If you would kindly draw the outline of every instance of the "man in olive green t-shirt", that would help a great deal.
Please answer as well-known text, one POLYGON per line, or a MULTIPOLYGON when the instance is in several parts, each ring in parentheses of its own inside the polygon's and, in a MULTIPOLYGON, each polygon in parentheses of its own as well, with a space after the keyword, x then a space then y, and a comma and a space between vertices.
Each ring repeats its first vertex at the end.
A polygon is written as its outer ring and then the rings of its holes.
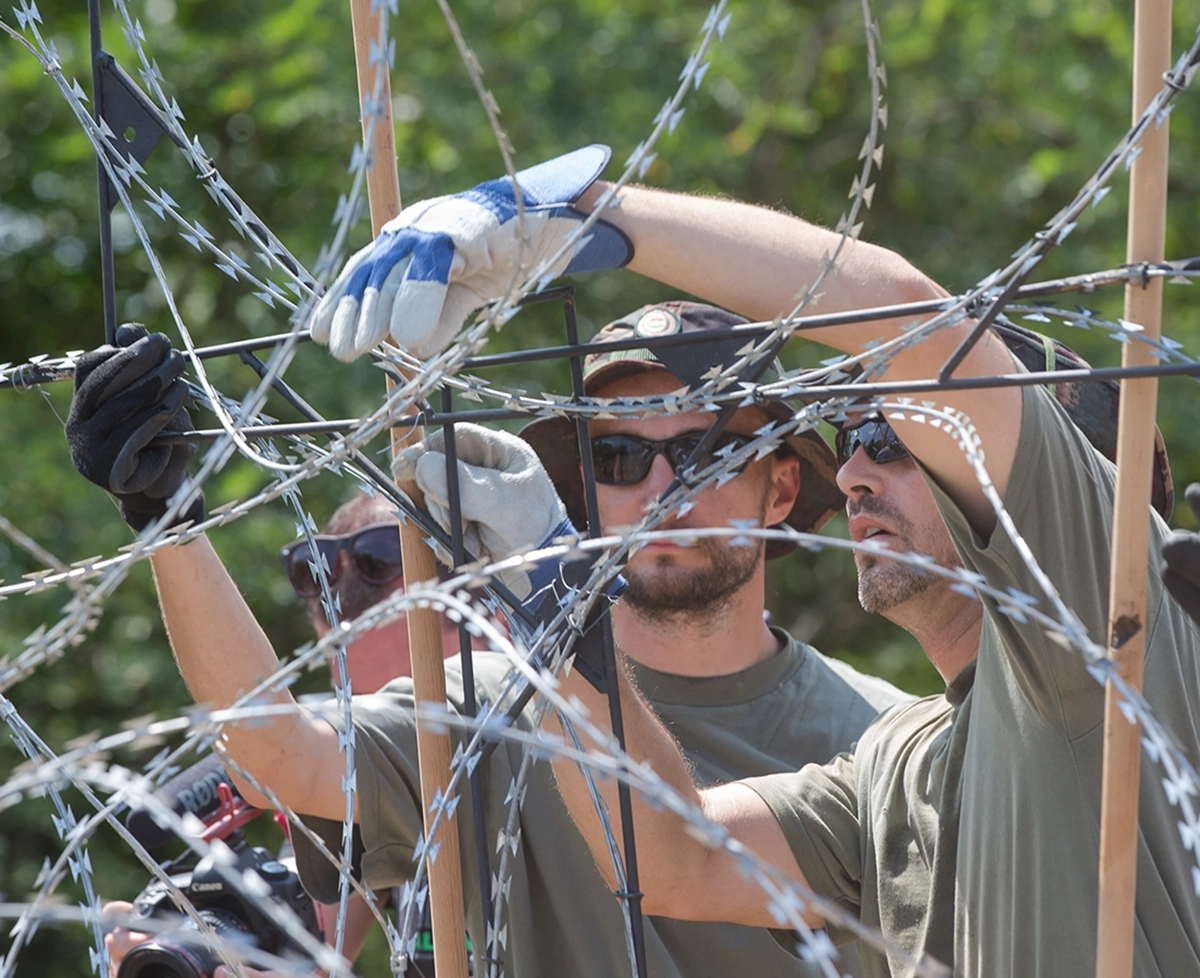
MULTIPOLYGON (((669 723, 698 779, 706 784, 795 769, 849 749, 879 710, 909 699, 889 685, 832 660, 764 623, 764 560, 792 550, 703 540, 691 547, 658 540, 636 553, 623 571, 630 584, 613 610, 613 633, 656 711, 669 723)), ((506 974, 604 976, 629 973, 622 907, 606 888, 555 789, 548 764, 538 764, 530 775, 515 825, 518 847, 506 854, 507 892, 500 926, 508 929, 503 956, 506 974)), ((412 852, 421 831, 411 684, 400 680, 373 697, 355 697, 361 862, 364 879, 375 886, 397 883, 412 873, 412 852)), ((700 494, 686 519, 672 520, 665 528, 724 526, 730 517, 814 530, 840 505, 833 454, 812 432, 788 440, 779 452, 751 464, 726 486, 700 494)), ((602 526, 635 525, 712 421, 712 415, 695 411, 648 418, 630 417, 592 422, 591 432, 602 526)), ((818 975, 817 965, 795 958, 762 929, 650 917, 645 927, 648 976, 668 978, 722 974, 818 975)), ((600 331, 584 367, 585 391, 595 397, 650 396, 677 391, 683 383, 644 349, 604 351, 605 342, 737 326, 745 320, 708 305, 671 302, 640 308, 600 331)), ((513 437, 460 425, 458 457, 472 464, 471 481, 486 486, 479 523, 509 521, 517 508, 536 499, 499 472, 537 464, 531 451, 513 437), (470 454, 480 442, 488 447, 478 459, 470 454)), ((539 420, 522 433, 552 471, 571 518, 582 524, 579 464, 572 423, 539 420)), ((486 823, 493 836, 511 821, 509 798, 524 761, 521 744, 508 742, 491 755, 484 770, 486 823)), ((503 703, 511 676, 507 661, 497 656, 476 655, 475 684, 481 700, 503 703)), ((297 834, 297 860, 305 884, 328 900, 336 893, 337 873, 297 834)), ((484 933, 469 835, 461 832, 471 932, 484 933)), ((791 416, 781 405, 739 411, 727 429, 734 439, 751 434, 776 414, 791 416)), ((426 496, 440 496, 444 458, 432 448, 433 464, 414 473, 426 496)), ((305 818, 335 850, 341 838, 340 821, 305 818)), ((449 699, 456 708, 462 706, 462 674, 454 663, 448 671, 449 699)), ((849 950, 849 972, 858 974, 857 951, 849 950)), ((519 715, 517 727, 531 730, 529 715, 519 715)))
MULTIPOLYGON (((698 790, 667 731, 629 690, 625 715, 629 752, 761 857, 883 936, 887 950, 863 947, 865 971, 874 976, 913 974, 916 959, 938 959, 964 978, 1084 978, 1095 971, 1102 692, 1077 648, 1065 648, 1018 609, 1005 614, 991 598, 963 595, 944 577, 916 573, 886 556, 915 550, 948 567, 963 565, 996 590, 1032 596, 1038 610, 1055 618, 1054 606, 1025 562, 1034 559, 1095 641, 1105 636, 1114 470, 1044 389, 1012 386, 946 389, 925 403, 889 401, 882 420, 844 434, 839 484, 847 496, 863 605, 912 631, 947 683, 946 694, 888 711, 865 733, 856 750, 827 765, 698 790), (986 453, 987 491, 973 465, 978 444, 986 453), (1015 523, 1011 530, 992 505, 997 495, 1015 523)), ((824 275, 829 255, 839 254, 838 267, 823 285, 822 314, 944 298, 947 293, 896 253, 840 236, 788 215, 738 203, 626 188, 611 218, 636 246, 630 267, 761 321, 791 310, 798 289, 824 275)), ((1180 842, 1181 811, 1161 784, 1162 768, 1142 764, 1135 967, 1138 976, 1200 974, 1200 915, 1189 852, 1180 842)), ((770 928, 778 923, 757 883, 742 876, 733 858, 682 831, 677 816, 639 801, 635 814, 647 911, 691 920, 728 920, 770 928)), ((1195 766, 1200 756, 1200 670, 1197 629, 1151 575, 1147 611, 1146 698, 1195 766)), ((898 346, 879 377, 902 385, 934 377, 974 326, 965 319, 898 346)), ((899 318, 806 330, 804 335, 850 353, 911 335, 912 322, 899 318)), ((1023 368, 998 333, 982 334, 955 374, 964 377, 1011 374, 1023 368)), ((602 867, 603 842, 580 777, 570 764, 555 763, 562 794, 602 867)), ((564 687, 597 716, 602 700, 574 675, 564 687)), ((1152 562, 1165 527, 1149 512, 1152 562)), ((822 917, 807 907, 806 923, 819 927, 822 917)))

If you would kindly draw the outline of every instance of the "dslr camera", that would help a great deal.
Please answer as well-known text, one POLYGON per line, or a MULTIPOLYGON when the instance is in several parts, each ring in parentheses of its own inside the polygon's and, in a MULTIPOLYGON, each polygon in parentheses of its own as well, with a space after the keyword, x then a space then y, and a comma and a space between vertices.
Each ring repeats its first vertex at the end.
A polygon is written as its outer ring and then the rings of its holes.
MULTIPOLYGON (((286 933, 257 907, 266 900, 290 907, 312 936, 322 936, 311 899, 300 886, 300 878, 261 846, 248 846, 238 831, 226 840, 237 861, 218 873, 212 854, 201 859, 191 871, 169 876, 223 943, 240 944, 277 955, 300 954, 286 933), (255 899, 229 880, 245 877, 248 869, 264 881, 263 895, 255 899)), ((195 921, 188 917, 176 928, 165 931, 130 951, 122 962, 117 978, 210 978, 222 960, 214 947, 204 940, 195 921)), ((168 891, 167 883, 154 879, 134 900, 131 927, 137 929, 138 919, 179 917, 168 891)))
MULTIPOLYGON (((250 847, 238 831, 226 840, 237 860, 218 873, 212 854, 200 859, 190 872, 170 873, 170 878, 223 943, 239 944, 282 956, 300 953, 286 933, 258 908, 264 900, 288 906, 314 937, 322 938, 312 901, 303 891, 298 876, 263 847, 250 847), (254 898, 229 880, 245 878, 249 870, 264 882, 263 895, 254 898)), ((204 939, 195 921, 187 917, 178 927, 163 932, 129 952, 121 963, 117 978, 210 978, 221 961, 216 949, 204 939)), ((165 883, 155 879, 136 897, 130 924, 136 930, 138 919, 179 917, 165 883)))
MULTIPOLYGON (((155 793, 158 800, 178 814, 188 812, 199 817, 206 827, 200 838, 224 840, 236 859, 220 871, 212 853, 198 860, 192 852, 163 865, 168 877, 216 935, 221 944, 252 948, 282 957, 308 959, 282 929, 260 908, 270 903, 289 908, 318 941, 323 937, 312 900, 303 890, 298 876, 265 848, 249 846, 240 828, 262 812, 244 802, 217 757, 211 756, 173 778, 155 793)), ((211 978, 222 958, 194 919, 180 915, 171 898, 171 887, 156 878, 136 897, 129 925, 136 930, 139 920, 181 920, 179 926, 160 931, 154 938, 133 948, 122 960, 117 978, 211 978)), ((132 835, 147 848, 156 848, 176 836, 141 808, 132 810, 125 822, 132 835)))

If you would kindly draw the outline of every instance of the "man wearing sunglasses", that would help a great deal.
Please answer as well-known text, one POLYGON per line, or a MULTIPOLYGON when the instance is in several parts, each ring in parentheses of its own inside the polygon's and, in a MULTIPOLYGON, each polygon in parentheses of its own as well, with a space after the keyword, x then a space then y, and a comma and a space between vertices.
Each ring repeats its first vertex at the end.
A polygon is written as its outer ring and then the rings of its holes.
MULTIPOLYGON (((795 548, 780 541, 746 546, 709 536, 682 544, 670 539, 653 539, 633 553, 623 572, 629 585, 613 618, 619 643, 635 661, 679 675, 728 676, 774 656, 781 638, 763 625, 765 559, 781 557, 795 548)), ((595 420, 589 428, 602 531, 609 534, 636 527, 675 479, 697 473, 750 443, 763 425, 791 417, 791 409, 775 400, 739 410, 713 440, 701 448, 716 415, 697 411, 595 420)), ((788 436, 777 450, 745 465, 722 488, 699 493, 685 513, 675 513, 654 529, 667 530, 729 526, 732 519, 758 526, 786 525, 803 532, 815 532, 836 512, 843 498, 834 481, 836 466, 827 445, 814 430, 788 436)), ((585 359, 583 374, 586 394, 604 398, 666 398, 688 385, 646 349, 605 350, 605 346, 642 337, 684 336, 703 337, 707 332, 742 325, 746 321, 721 309, 694 302, 668 302, 641 308, 602 329, 591 342, 596 350, 585 359)), ((586 526, 581 469, 573 422, 549 417, 529 424, 520 434, 537 450, 574 525, 586 526)))
MULTIPOLYGON (((404 586, 398 525, 393 504, 381 496, 358 493, 335 511, 314 541, 330 569, 328 583, 339 604, 341 618, 349 622, 404 586)), ((345 650, 346 673, 355 694, 375 694, 396 677, 411 677, 412 667, 406 616, 401 616, 374 629, 362 632, 345 650)), ((284 547, 280 554, 289 582, 304 604, 306 616, 319 639, 332 629, 322 601, 320 583, 313 575, 309 561, 313 552, 308 541, 302 538, 284 547)), ((350 961, 356 960, 375 919, 360 897, 351 893, 347 917, 343 952, 350 961)), ((404 974, 410 978, 430 978, 433 974, 431 924, 427 906, 419 922, 417 947, 404 974)), ((458 627, 445 616, 441 618, 443 655, 448 658, 459 653, 458 627)), ((327 941, 332 944, 337 905, 320 904, 327 941)), ((232 972, 222 966, 213 978, 231 978, 232 972)), ((398 893, 391 897, 392 907, 400 906, 398 893)), ((334 684, 341 683, 337 673, 331 673, 334 684)))
MULTIPOLYGON (((1048 614, 1055 606, 1024 558, 1031 555, 1094 641, 1106 636, 1114 470, 1074 422, 1079 417, 1046 389, 1029 386, 961 388, 931 392, 883 410, 896 440, 880 427, 844 437, 839 483, 846 495, 866 603, 911 630, 947 682, 946 694, 888 711, 864 734, 855 751, 829 765, 700 790, 670 735, 630 690, 625 717, 629 749, 738 838, 893 943, 891 949, 864 952, 870 975, 908 975, 923 956, 940 960, 964 978, 1092 975, 1095 968, 1099 805, 1104 695, 1077 648, 1068 650, 1026 614, 1007 614, 986 594, 977 599, 886 566, 888 553, 920 545, 932 558, 963 566, 998 591, 1031 595, 1048 614), (997 519, 995 498, 1001 499, 1014 524, 997 519)), ((950 294, 898 254, 777 211, 737 202, 624 186, 601 222, 628 239, 631 270, 761 322, 787 315, 811 288, 821 293, 807 308, 822 315, 945 299, 950 294)), ((1163 791, 1157 765, 1142 764, 1135 966, 1137 975, 1200 974, 1200 912, 1173 796, 1163 791)), ((418 302, 404 282, 424 244, 403 251, 386 235, 357 257, 318 313, 314 335, 347 359, 361 352, 347 338, 386 336, 425 357, 444 347, 462 321, 461 305, 418 302)), ((674 814, 636 802, 641 878, 647 911, 692 920, 731 920, 765 928, 778 923, 757 886, 728 858, 684 832, 674 814)), ((1200 667, 1195 626, 1153 575, 1148 588, 1145 689, 1157 715, 1182 741, 1192 763, 1200 762, 1200 667)), ((900 340, 876 376, 887 382, 928 382, 972 334, 973 320, 959 320, 907 343, 922 318, 892 314, 864 322, 807 330, 803 335, 854 355, 900 340)), ((479 233, 488 242, 486 270, 470 260, 482 252, 473 236, 448 274, 449 289, 493 299, 485 283, 506 260, 513 279, 521 277, 519 235, 502 224, 479 233)), ((956 377, 989 377, 1026 369, 998 331, 988 330, 961 356, 956 377)), ((556 764, 560 787, 602 869, 608 864, 584 784, 570 765, 556 764)), ((573 211, 588 215, 608 188, 581 170, 573 211)), ((600 717, 604 706, 576 671, 565 685, 600 717)), ((1166 531, 1159 515, 1147 513, 1153 561, 1166 531)), ((526 224, 537 248, 564 230, 526 224)), ((426 234, 437 230, 432 210, 418 210, 426 234)), ((1059 348, 1047 342, 1045 364, 1054 365, 1059 348)))
MULTIPOLYGON (((891 942, 890 949, 863 951, 870 975, 909 975, 925 955, 949 964, 956 975, 1073 978, 1094 973, 1103 693, 1077 651, 1065 649, 1030 617, 1005 615, 991 598, 947 593, 927 621, 914 611, 935 596, 928 589, 890 605, 889 617, 906 619, 947 683, 946 694, 887 710, 864 734, 854 751, 827 765, 700 789, 674 740, 630 687, 624 697, 629 750, 738 839, 891 942)), ((911 458, 877 465, 856 449, 839 476, 853 515, 851 534, 876 559, 904 548, 907 524, 951 542, 960 563, 998 590, 1031 595, 1045 610, 1053 607, 1023 558, 1030 552, 1093 640, 1106 634, 1114 471, 1048 390, 1031 387, 955 388, 928 395, 939 415, 932 425, 920 401, 884 411, 911 458), (999 519, 973 465, 983 448, 989 485, 1013 517, 1016 534, 999 519)), ((771 209, 627 186, 604 220, 632 245, 630 269, 759 322, 787 314, 809 287, 819 288, 822 315, 943 299, 949 294, 898 254, 771 209)), ((445 346, 460 327, 471 297, 498 299, 495 283, 520 280, 528 255, 552 253, 564 223, 524 222, 508 213, 468 225, 454 207, 418 204, 421 234, 386 235, 356 258, 319 313, 313 335, 352 357, 387 334, 424 357, 445 346), (431 264, 414 253, 430 244, 461 251, 438 282, 398 280, 431 264)), ((202 542, 155 552, 153 562, 176 653, 195 696, 222 704, 275 659, 248 619, 210 548, 202 542), (216 640, 206 629, 220 618, 216 640)), ((759 888, 725 855, 682 830, 675 815, 634 800, 644 905, 649 914, 768 928, 778 924, 759 888)), ((1142 764, 1136 971, 1139 975, 1200 974, 1200 916, 1187 854, 1179 843, 1179 811, 1164 794, 1157 765, 1142 764)), ((1195 627, 1154 576, 1149 583, 1145 696, 1194 761, 1200 756, 1200 668, 1195 627)), ((276 784, 295 809, 327 813, 314 788, 337 778, 327 729, 297 722, 287 740, 310 764, 277 770, 276 784)), ((974 327, 967 319, 898 345, 881 372, 884 381, 915 382, 933 378, 974 327)), ((912 335, 910 316, 807 330, 804 335, 854 355, 912 335)), ((558 786, 604 873, 608 859, 585 786, 571 765, 557 764, 558 786)), ((964 355, 955 376, 988 378, 1024 369, 997 333, 989 331, 964 355)), ((586 215, 601 197, 596 166, 579 170, 561 212, 586 215)), ((279 757, 240 728, 229 733, 229 749, 249 768, 268 770, 279 757)), ((607 709, 576 670, 564 685, 601 723, 607 709)), ((1147 513, 1153 554, 1165 533, 1160 518, 1147 513)), ((599 784, 612 809, 617 804, 611 784, 599 784)), ((509 542, 534 547, 541 537, 509 542)))
MULTIPOLYGON (((997 590, 1031 595, 1048 615, 1054 607, 1022 557, 1029 551, 1094 641, 1105 642, 1115 470, 1108 458, 1116 412, 1095 412, 1089 384, 1058 385, 1053 393, 1039 386, 946 390, 926 395, 940 417, 901 403, 841 435, 838 483, 845 494, 865 605, 910 629, 947 682, 946 694, 888 711, 867 730, 854 751, 827 765, 699 790, 665 727, 630 694, 625 716, 630 751, 761 856, 893 943, 889 951, 862 946, 868 975, 910 975, 923 956, 941 961, 965 978, 1089 977, 1095 970, 1099 808, 1105 694, 1077 649, 1066 649, 1036 621, 955 589, 950 581, 899 568, 887 554, 915 549, 950 567, 964 566, 997 590), (1021 539, 1000 522, 963 447, 982 446, 988 476, 1021 539)), ((610 215, 635 245, 633 269, 763 321, 785 313, 842 245, 838 235, 783 214, 732 202, 683 197, 635 187, 610 215)), ((1135 975, 1200 974, 1200 915, 1189 855, 1178 834, 1182 811, 1162 785, 1163 769, 1148 759, 1141 766, 1135 975)), ((696 920, 721 919, 770 928, 778 923, 757 885, 743 876, 731 858, 694 840, 671 813, 636 802, 641 878, 648 912, 696 920)), ((1148 583, 1145 691, 1157 718, 1181 740, 1193 765, 1200 761, 1200 664, 1197 629, 1153 574, 1148 583)), ((947 293, 894 252, 851 240, 823 285, 822 314, 944 297, 947 293)), ((880 375, 887 382, 933 378, 974 326, 969 319, 897 350, 880 375)), ((956 372, 961 377, 1009 374, 1027 369, 1027 345, 992 330, 983 334, 956 372)), ((914 323, 899 318, 814 330, 806 335, 851 354, 908 333, 914 323)), ((601 839, 578 773, 560 762, 555 769, 565 797, 603 869, 601 839)), ((1170 474, 1160 453, 1153 466, 1161 515, 1170 513, 1170 474)), ((1064 347, 1044 340, 1040 370, 1072 363, 1064 347)), ((1147 513, 1153 567, 1166 529, 1160 513, 1147 513)), ((597 714, 602 701, 574 675, 566 687, 597 714)), ((815 927, 823 918, 811 907, 804 916, 815 927)))
MULTIPOLYGON (((909 698, 891 686, 833 661, 765 624, 765 559, 789 553, 792 547, 703 537, 690 541, 651 536, 622 569, 628 585, 612 612, 614 637, 654 707, 670 724, 700 778, 713 784, 759 772, 788 771, 847 749, 879 710, 909 698)), ((574 828, 537 812, 538 806, 559 807, 543 794, 552 781, 545 766, 533 776, 515 886, 533 893, 530 909, 538 921, 532 932, 513 908, 512 958, 520 974, 540 973, 552 957, 566 974, 618 974, 627 968, 620 909, 590 870, 575 863, 582 851, 574 828), (566 918, 532 909, 543 898, 578 913, 580 901, 588 907, 589 925, 582 933, 566 918), (547 955, 561 933, 574 947, 567 955, 547 955), (543 842, 556 852, 553 869, 544 861, 543 842)), ((595 421, 590 444, 602 529, 608 534, 635 527, 677 476, 687 478, 754 440, 757 429, 792 412, 780 403, 738 410, 714 442, 702 447, 716 416, 702 411, 595 421)), ((552 417, 529 424, 521 434, 552 474, 554 490, 512 482, 516 472, 535 483, 546 479, 526 445, 507 434, 460 424, 458 442, 466 533, 485 541, 501 534, 519 510, 543 499, 564 509, 570 523, 586 525, 580 462, 573 423, 552 417)), ((750 451, 734 479, 694 495, 687 513, 678 512, 653 529, 671 531, 728 527, 731 520, 758 527, 786 524, 805 532, 820 527, 841 505, 832 453, 816 433, 805 431, 756 461, 750 451)), ((702 303, 675 302, 643 307, 600 330, 582 370, 586 392, 595 397, 652 397, 677 391, 683 382, 645 349, 604 349, 616 341, 677 334, 702 335, 744 323, 741 318, 702 303)), ((719 973, 816 974, 810 965, 787 955, 766 932, 737 926, 651 919, 647 925, 648 972, 691 975, 719 973)), ((445 459, 438 435, 398 458, 398 478, 415 479, 436 514, 445 495, 445 459)), ((355 731, 378 754, 399 737, 406 703, 377 697, 359 705, 355 731)), ((379 854, 375 872, 401 871, 387 851, 406 839, 393 820, 365 813, 361 832, 379 854)), ((402 810, 411 803, 392 770, 359 766, 359 789, 388 801, 382 808, 402 810)), ((339 826, 309 819, 313 827, 330 834, 339 826)), ((546 521, 562 533, 559 515, 546 521)), ((848 949, 849 971, 856 971, 852 949, 848 949)), ((483 554, 498 559, 504 547, 483 554)), ((528 538, 544 542, 544 529, 528 538)))
MULTIPOLYGON (((335 511, 315 539, 319 551, 325 556, 331 593, 337 598, 342 620, 351 621, 403 586, 398 524, 393 506, 379 496, 358 493, 335 511)), ((406 618, 402 616, 374 629, 363 632, 345 648, 346 673, 354 692, 364 694, 375 693, 394 678, 411 675, 411 661, 406 618)), ((281 555, 286 576, 294 591, 302 599, 307 617, 318 639, 331 629, 321 598, 321 590, 309 564, 312 548, 303 537, 283 548, 281 555)), ((342 953, 352 962, 357 957, 374 923, 374 917, 357 893, 350 894, 342 953)), ((110 961, 110 974, 115 976, 126 953, 153 935, 116 927, 105 935, 110 961)), ((421 923, 424 940, 405 974, 412 978, 433 975, 431 956, 427 950, 430 924, 426 912, 421 923)), ((457 654, 459 643, 457 626, 442 618, 443 649, 447 657, 457 654)), ((337 906, 325 904, 318 907, 328 942, 333 942, 337 906)), ((106 913, 122 919, 132 913, 132 904, 112 901, 105 906, 106 913)), ((233 974, 226 967, 219 966, 215 978, 233 974)), ((249 973, 270 976, 276 973, 247 969, 249 973)), ((332 681, 338 685, 340 676, 333 672, 332 681)))
MULTIPOLYGON (((339 599, 342 619, 351 620, 403 586, 399 535, 394 506, 382 497, 360 493, 337 509, 315 541, 330 568, 329 581, 331 592, 339 599)), ((403 615, 375 629, 364 632, 346 649, 346 669, 354 692, 373 693, 398 676, 411 676, 411 662, 406 619, 403 615)), ((303 537, 282 549, 281 558, 290 584, 303 601, 307 618, 319 639, 331 630, 321 599, 321 589, 310 568, 311 548, 303 537)), ((447 657, 458 653, 458 627, 443 617, 442 622, 443 650, 447 657)))

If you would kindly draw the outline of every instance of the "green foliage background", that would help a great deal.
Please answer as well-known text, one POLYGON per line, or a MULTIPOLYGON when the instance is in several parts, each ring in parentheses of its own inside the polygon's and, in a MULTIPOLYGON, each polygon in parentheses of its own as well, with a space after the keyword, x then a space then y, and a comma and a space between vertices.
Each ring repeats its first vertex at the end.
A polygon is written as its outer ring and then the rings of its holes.
MULTIPOLYGON (((864 235, 902 252, 951 290, 963 290, 994 268, 1070 198, 1128 126, 1132 4, 1101 0, 894 0, 876 5, 889 86, 885 158, 864 235)), ((303 261, 312 264, 329 227, 359 127, 347 4, 312 0, 149 0, 132 6, 188 123, 230 182, 303 261)), ((666 188, 751 199, 832 224, 843 209, 870 113, 861 10, 851 2, 734 2, 732 26, 677 133, 664 140, 646 182, 666 188)), ((591 141, 609 142, 618 164, 647 133, 694 43, 708 6, 679 0, 463 0, 453 6, 500 105, 521 166, 591 141)), ((19 44, 0 36, 0 361, 91 347, 102 338, 93 158, 56 88, 19 44)), ((110 733, 135 716, 176 714, 190 701, 174 670, 144 564, 118 590, 91 639, 6 694, 55 751, 93 730, 110 733)), ((461 189, 502 169, 492 136, 435 3, 401 4, 393 85, 402 193, 406 201, 461 189)), ((130 538, 107 496, 74 475, 60 430, 70 390, 0 391, 0 513, 66 562, 115 550, 130 538)), ((909 637, 857 610, 852 564, 843 553, 800 553, 773 567, 771 607, 778 621, 823 649, 920 693, 938 689, 937 677, 909 637)), ((192 334, 204 343, 281 330, 287 322, 196 256, 172 229, 145 217, 192 334)), ((301 612, 272 554, 293 536, 293 520, 280 503, 215 534, 215 540, 278 649, 291 650, 308 637, 301 612)), ((1188 91, 1173 114, 1168 256, 1200 255, 1200 106, 1188 91)), ((0 812, 0 903, 25 897, 44 858, 60 852, 45 799, 27 799, 0 812)), ((369 367, 336 365, 319 349, 302 349, 288 378, 328 416, 354 416, 374 406, 383 382, 369 367)), ((1045 277, 1115 266, 1123 260, 1126 187, 1120 185, 1043 267, 1045 277)), ((1200 413, 1191 380, 1170 380, 1161 385, 1160 423, 1171 449, 1177 486, 1200 478, 1200 413)), ((117 212, 118 306, 122 317, 166 329, 163 299, 123 215, 117 212)), ((629 273, 605 273, 578 282, 584 334, 663 291, 629 273)), ((177 153, 164 144, 148 164, 150 175, 227 244, 242 248, 177 153)), ((74 927, 42 930, 21 957, 17 974, 86 975, 87 937, 74 927)), ((85 3, 50 0, 39 6, 68 70, 90 90, 85 3)), ((14 657, 37 625, 55 620, 68 593, 58 590, 0 603, 0 656, 14 657)), ((93 869, 105 897, 132 897, 145 876, 105 829, 90 846, 93 869)), ((1187 287, 1168 287, 1167 332, 1200 351, 1200 315, 1187 287)), ((209 506, 256 492, 265 476, 250 465, 235 462, 209 485, 209 506)), ((540 313, 515 319, 488 349, 548 343, 555 337, 553 316, 540 313)), ((352 488, 329 475, 304 490, 313 516, 322 521, 352 488)), ((567 389, 560 367, 500 373, 496 380, 533 389, 567 389)), ((18 545, 0 534, 0 576, 9 583, 40 565, 18 545)), ((1098 365, 1118 362, 1115 343, 1074 331, 1064 338, 1098 365)), ((1175 3, 1176 50, 1192 42, 1200 0, 1175 3)), ((115 14, 105 13, 105 46, 134 74, 115 14)), ((213 372, 223 390, 240 396, 252 380, 233 366, 219 365, 213 372)), ((1119 292, 1088 297, 1087 304, 1117 317, 1122 299, 1119 292)), ((7 740, 0 748, 0 783, 21 760, 7 740)), ((793 361, 815 362, 824 352, 796 346, 793 361)), ((377 948, 366 972, 385 973, 377 948)), ((354 248, 369 239, 365 220, 356 231, 354 248)), ((69 881, 58 892, 71 901, 79 892, 69 881)), ((118 756, 132 766, 147 756, 118 756)))

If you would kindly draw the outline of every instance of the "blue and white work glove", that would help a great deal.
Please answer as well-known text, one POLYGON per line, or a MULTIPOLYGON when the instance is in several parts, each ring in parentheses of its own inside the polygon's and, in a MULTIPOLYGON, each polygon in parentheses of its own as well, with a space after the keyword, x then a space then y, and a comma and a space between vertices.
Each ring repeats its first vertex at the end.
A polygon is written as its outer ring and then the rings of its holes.
MULTIPOLYGON (((480 184, 465 192, 416 203, 384 226, 375 241, 352 257, 315 309, 311 325, 312 340, 328 345, 335 358, 349 362, 375 347, 390 334, 395 343, 416 357, 429 358, 446 348, 472 312, 501 297, 556 252, 587 215, 571 206, 598 178, 612 154, 608 147, 596 143, 516 173, 524 204, 524 245, 519 235, 518 212, 512 179, 505 177, 480 184)), ((631 259, 634 247, 622 231, 599 220, 585 236, 547 269, 549 276, 621 267, 631 259)))
MULTIPOLYGON (((531 446, 513 434, 465 423, 455 426, 455 443, 458 459, 459 487, 464 546, 472 556, 494 562, 516 553, 542 548, 558 537, 578 536, 546 471, 531 446)), ((427 511, 444 530, 451 530, 444 433, 440 428, 423 441, 396 454, 392 468, 397 481, 414 481, 424 494, 427 511)), ((547 560, 500 573, 499 578, 524 604, 536 609, 540 596, 559 575, 560 561, 547 560)))

